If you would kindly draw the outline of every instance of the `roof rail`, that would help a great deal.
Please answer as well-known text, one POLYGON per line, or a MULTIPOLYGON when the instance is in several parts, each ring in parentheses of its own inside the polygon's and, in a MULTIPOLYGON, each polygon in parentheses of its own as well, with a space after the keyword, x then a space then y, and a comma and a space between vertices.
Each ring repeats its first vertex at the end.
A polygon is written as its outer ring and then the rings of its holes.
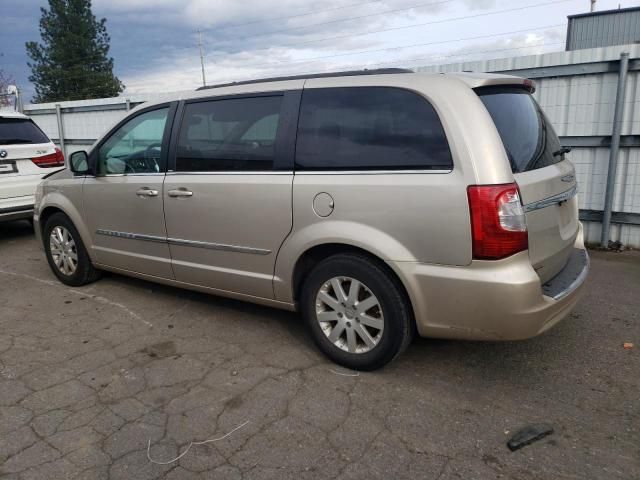
POLYGON ((369 69, 349 71, 341 71, 335 72, 300 75, 264 78, 244 81, 226 83, 200 87, 195 90, 198 91, 226 87, 252 84, 259 83, 264 83, 280 81, 305 79, 318 78, 324 78, 350 76, 371 75, 393 74, 414 73, 413 70, 404 68, 383 68, 379 69, 369 69))

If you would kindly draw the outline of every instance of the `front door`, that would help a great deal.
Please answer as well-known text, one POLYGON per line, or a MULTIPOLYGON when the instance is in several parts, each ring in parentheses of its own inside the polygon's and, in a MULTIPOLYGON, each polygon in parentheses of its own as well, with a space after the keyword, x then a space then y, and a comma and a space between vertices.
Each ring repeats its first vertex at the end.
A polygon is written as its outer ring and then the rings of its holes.
POLYGON ((186 103, 175 147, 175 171, 168 173, 164 184, 164 201, 168 241, 176 280, 226 291, 273 299, 272 281, 276 254, 292 226, 291 202, 293 174, 290 167, 283 166, 282 159, 290 154, 288 142, 282 132, 290 127, 281 114, 286 95, 275 94, 247 97, 197 100, 186 103))
POLYGON ((173 108, 169 105, 144 111, 126 121, 114 130, 92 153, 92 162, 95 166, 96 176, 86 178, 83 188, 84 213, 92 235, 93 249, 97 263, 129 271, 166 278, 173 278, 164 220, 162 191, 166 167, 167 145, 173 108))

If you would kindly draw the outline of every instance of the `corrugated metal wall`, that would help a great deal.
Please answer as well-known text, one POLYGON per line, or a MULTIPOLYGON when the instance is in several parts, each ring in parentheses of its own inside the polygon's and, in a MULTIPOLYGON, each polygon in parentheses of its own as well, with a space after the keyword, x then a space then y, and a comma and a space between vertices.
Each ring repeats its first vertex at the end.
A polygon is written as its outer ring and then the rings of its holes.
MULTIPOLYGON (((617 73, 542 79, 536 79, 537 89, 535 96, 553 123, 559 136, 604 136, 611 135, 612 129, 617 87, 617 73)), ((623 124, 622 129, 622 135, 635 135, 640 134, 640 108, 637 108, 640 78, 639 71, 628 73, 623 124)))
MULTIPOLYGON (((618 61, 621 51, 629 52, 631 60, 640 58, 640 45, 628 45, 567 52, 561 52, 539 55, 421 67, 417 70, 427 72, 458 72, 463 71, 512 73, 517 75, 524 74, 550 75, 535 78, 537 88, 535 96, 552 122, 563 143, 570 141, 592 143, 602 137, 609 137, 612 132, 618 73, 585 73, 601 67, 606 62, 618 61)), ((581 209, 602 211, 604 207, 604 197, 609 156, 609 147, 589 146, 574 146, 568 157, 575 164, 579 187, 579 204, 581 209)), ((613 208, 614 212, 635 213, 640 215, 640 145, 620 149, 613 208)), ((622 135, 631 138, 640 136, 640 70, 628 72, 622 135)), ((635 248, 640 248, 640 226, 613 224, 610 239, 635 248)), ((596 222, 585 222, 587 241, 594 244, 600 241, 600 224, 596 222)))
MULTIPOLYGON (((617 83, 617 72, 588 73, 607 63, 615 62, 623 51, 629 51, 632 66, 640 56, 640 45, 628 45, 539 55, 421 67, 416 70, 427 72, 454 72, 465 71, 510 73, 519 75, 536 73, 537 90, 535 96, 546 112, 562 140, 585 140, 589 146, 574 146, 569 158, 575 163, 579 184, 580 209, 601 211, 603 207, 609 151, 609 147, 593 145, 593 141, 603 139, 611 135, 617 83)), ((126 98, 117 98, 60 103, 67 154, 80 149, 86 149, 111 126, 126 114, 126 98)), ((640 214, 640 142, 632 143, 636 146, 620 148, 613 211, 640 214)), ((640 139, 640 72, 637 68, 628 75, 622 136, 640 139)), ((59 135, 54 104, 29 105, 25 109, 50 137, 57 141, 59 135)), ((640 226, 613 224, 610 239, 620 241, 625 245, 640 248, 640 226)), ((585 222, 587 241, 598 244, 600 236, 600 224, 596 222, 585 222)), ((163 94, 132 96, 128 98, 131 105, 163 97, 163 94)))
MULTIPOLYGON (((581 209, 602 211, 604 207, 604 198, 609 152, 609 148, 573 148, 570 157, 576 168, 577 179, 579 183, 579 205, 581 209)), ((620 148, 613 206, 613 212, 640 213, 640 148, 620 148)), ((612 224, 610 239, 614 241, 619 241, 624 245, 640 249, 640 226, 612 224)), ((600 239, 600 223, 594 222, 584 222, 586 229, 586 237, 589 242, 597 244, 600 239)))
POLYGON ((633 44, 640 41, 640 8, 627 9, 596 12, 592 14, 584 14, 569 17, 566 50, 586 49, 616 45, 633 44))

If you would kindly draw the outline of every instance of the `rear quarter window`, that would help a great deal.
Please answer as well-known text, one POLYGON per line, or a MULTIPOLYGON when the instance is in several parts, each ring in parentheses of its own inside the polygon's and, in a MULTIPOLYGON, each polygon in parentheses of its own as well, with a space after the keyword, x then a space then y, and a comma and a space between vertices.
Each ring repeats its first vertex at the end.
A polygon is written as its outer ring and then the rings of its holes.
POLYGON ((19 118, 6 118, 0 117, 0 145, 17 144, 36 144, 49 143, 50 141, 46 135, 29 119, 19 118))
POLYGON ((442 125, 434 108, 426 99, 411 91, 387 87, 345 87, 345 88, 304 89, 301 106, 296 149, 296 170, 389 170, 412 169, 450 170, 453 165, 451 154, 442 125))
POLYGON ((498 131, 510 162, 513 173, 520 173, 545 167, 563 161, 563 156, 560 152, 561 144, 551 124, 537 103, 529 93, 523 89, 510 87, 476 89, 481 100, 488 111, 498 131))

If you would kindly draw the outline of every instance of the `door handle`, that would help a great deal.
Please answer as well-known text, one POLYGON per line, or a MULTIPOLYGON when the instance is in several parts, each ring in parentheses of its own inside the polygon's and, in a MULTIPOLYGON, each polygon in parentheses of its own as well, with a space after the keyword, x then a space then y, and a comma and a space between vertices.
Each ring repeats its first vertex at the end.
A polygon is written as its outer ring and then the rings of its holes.
POLYGON ((158 190, 151 189, 147 187, 142 187, 144 188, 141 188, 136 191, 136 195, 140 197, 154 197, 158 196, 158 190))
POLYGON ((182 188, 171 190, 168 191, 168 196, 171 197, 176 198, 187 197, 191 197, 193 196, 193 192, 186 189, 186 188, 182 187, 182 188))

